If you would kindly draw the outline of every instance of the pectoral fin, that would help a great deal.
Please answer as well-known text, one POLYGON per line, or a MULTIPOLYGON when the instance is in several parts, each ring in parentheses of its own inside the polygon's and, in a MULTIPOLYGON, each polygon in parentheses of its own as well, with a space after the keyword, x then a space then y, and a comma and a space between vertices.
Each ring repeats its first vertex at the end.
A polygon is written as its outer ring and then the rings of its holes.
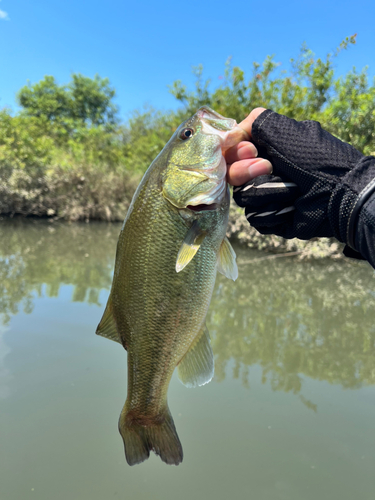
POLYGON ((206 232, 201 230, 200 226, 198 221, 196 220, 192 225, 187 234, 181 246, 177 256, 176 265, 176 271, 177 273, 183 270, 189 263, 193 258, 197 252, 206 235, 206 232))
POLYGON ((238 278, 238 270, 236 262, 236 255, 227 237, 226 236, 222 242, 219 252, 218 259, 218 264, 217 268, 219 272, 228 278, 234 281, 238 278))
POLYGON ((103 316, 96 330, 96 334, 119 343, 122 345, 121 339, 118 334, 117 327, 113 316, 112 309, 112 301, 110 296, 107 303, 103 316))
POLYGON ((196 339, 178 365, 178 377, 184 385, 190 388, 200 386, 206 384, 213 378, 214 372, 214 364, 213 353, 211 348, 209 334, 205 325, 198 335, 196 339))

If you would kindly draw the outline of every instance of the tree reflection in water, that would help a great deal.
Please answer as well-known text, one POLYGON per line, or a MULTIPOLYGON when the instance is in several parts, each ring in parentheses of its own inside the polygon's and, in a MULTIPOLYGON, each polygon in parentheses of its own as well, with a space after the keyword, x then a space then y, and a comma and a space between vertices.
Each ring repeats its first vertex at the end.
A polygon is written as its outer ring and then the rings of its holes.
MULTIPOLYGON (((375 317, 374 306, 375 284, 374 273, 368 264, 346 261, 328 261, 300 262, 292 258, 257 259, 260 254, 239 248, 239 278, 235 284, 219 275, 207 321, 213 340, 217 380, 223 380, 229 360, 235 360, 234 376, 241 378, 245 385, 249 385, 249 367, 256 364, 262 367, 263 381, 269 380, 273 389, 300 394, 303 376, 352 388, 375 383, 375 317), (253 264, 241 264, 241 260, 252 260, 253 264)), ((30 314, 35 296, 57 297, 61 285, 73 285, 72 300, 99 304, 99 294, 102 289, 109 290, 111 284, 116 244, 120 228, 119 224, 92 223, 84 224, 51 223, 45 220, 1 220, 0 235, 0 312, 6 321, 20 310, 30 314)), ((301 400, 310 408, 315 406, 301 396, 301 400)))
POLYGON ((71 224, 32 219, 1 220, 0 233, 0 312, 6 320, 20 309, 27 313, 32 312, 34 295, 42 296, 42 291, 49 297, 58 297, 60 285, 72 285, 74 290, 72 300, 79 302, 87 302, 98 305, 99 294, 102 289, 109 289, 111 284, 116 245, 121 226, 120 224, 93 223, 87 224, 77 223, 71 224))
MULTIPOLYGON (((240 279, 233 285, 220 277, 215 290, 209 320, 210 331, 214 334, 213 347, 216 354, 216 375, 219 380, 224 378, 226 366, 231 359, 235 359, 234 376, 241 377, 244 384, 249 385, 249 367, 255 364, 262 366, 262 381, 269 380, 273 389, 296 393, 300 393, 303 375, 318 380, 324 380, 334 384, 340 384, 345 388, 355 388, 365 384, 375 384, 375 322, 374 297, 375 283, 374 272, 368 264, 349 261, 328 261, 300 262, 291 258, 257 260, 255 256, 253 264, 239 265, 240 279)), ((249 251, 245 255, 241 250, 239 260, 244 255, 249 261, 249 251)), ((309 407, 309 402, 302 399, 309 407)))

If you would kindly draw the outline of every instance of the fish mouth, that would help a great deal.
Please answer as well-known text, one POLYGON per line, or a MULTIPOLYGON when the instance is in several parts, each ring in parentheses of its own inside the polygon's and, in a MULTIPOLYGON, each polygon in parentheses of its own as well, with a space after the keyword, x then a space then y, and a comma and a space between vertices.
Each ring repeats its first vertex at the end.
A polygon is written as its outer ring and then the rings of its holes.
POLYGON ((243 141, 249 141, 249 136, 245 130, 240 127, 234 119, 224 117, 215 111, 208 107, 202 107, 196 112, 202 124, 203 132, 210 135, 217 135, 220 139, 222 154, 230 148, 243 141))
POLYGON ((186 208, 190 210, 195 212, 206 211, 211 211, 216 210, 219 206, 219 204, 217 203, 213 203, 211 204, 206 204, 192 205, 188 205, 186 208))

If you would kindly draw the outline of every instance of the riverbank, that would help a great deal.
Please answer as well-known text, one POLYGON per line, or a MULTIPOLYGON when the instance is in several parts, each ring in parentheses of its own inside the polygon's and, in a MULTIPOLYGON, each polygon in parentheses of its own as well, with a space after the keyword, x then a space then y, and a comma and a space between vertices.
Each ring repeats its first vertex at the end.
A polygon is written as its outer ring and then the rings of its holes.
MULTIPOLYGON (((101 220, 111 222, 122 221, 125 215, 136 187, 147 168, 162 149, 178 126, 202 105, 210 106, 224 116, 229 116, 240 122, 252 108, 259 106, 267 107, 297 120, 313 119, 320 122, 324 128, 342 140, 351 144, 365 155, 375 154, 374 134, 368 133, 375 128, 374 100, 375 86, 368 80, 366 68, 359 72, 353 70, 342 76, 337 76, 333 61, 339 53, 356 42, 356 35, 343 40, 335 52, 322 59, 303 46, 291 72, 278 73, 278 63, 268 56, 261 65, 254 63, 254 72, 248 76, 238 67, 232 67, 229 61, 225 68, 225 77, 218 87, 212 88, 203 77, 203 67, 195 68, 195 87, 192 91, 177 79, 169 89, 182 107, 174 111, 164 111, 147 108, 133 112, 124 123, 120 120, 114 99, 116 93, 108 79, 97 75, 92 79, 77 73, 65 84, 61 84, 52 76, 45 76, 41 81, 23 86, 17 94, 20 110, 14 114, 8 108, 0 109, 0 216, 28 216, 47 217, 52 220, 79 221, 101 220)), ((260 235, 248 225, 242 211, 232 205, 228 230, 228 237, 248 247, 275 253, 293 253, 302 258, 340 257, 342 246, 331 239, 318 239, 307 242, 260 235)))
POLYGON ((123 220, 137 185, 140 179, 140 175, 132 175, 126 170, 122 171, 104 171, 104 169, 86 168, 77 168, 66 170, 60 167, 55 167, 48 170, 43 176, 37 177, 30 176, 25 170, 14 169, 11 176, 4 182, 0 182, 0 215, 7 216, 26 216, 49 217, 57 220, 78 221, 103 220, 109 222, 114 222, 123 220))
MULTIPOLYGON (((61 172, 59 176, 45 177, 38 180, 38 185, 27 185, 30 181, 25 173, 21 172, 6 186, 0 186, 0 219, 24 216, 48 218, 52 223, 60 221, 75 222, 79 221, 88 222, 93 221, 122 222, 125 216, 141 176, 131 176, 126 171, 121 174, 108 174, 104 176, 97 172, 83 170, 79 173, 61 172), (19 187, 24 182, 24 189, 19 187)), ((274 254, 294 254, 300 259, 342 258, 342 245, 334 239, 324 238, 317 238, 308 242, 296 239, 289 240, 273 235, 262 235, 249 225, 241 208, 237 207, 232 199, 227 234, 230 239, 246 247, 274 254)))
POLYGON ((315 238, 309 241, 300 240, 296 238, 288 240, 274 235, 263 235, 250 226, 241 208, 237 207, 232 199, 227 235, 232 240, 236 241, 246 247, 276 254, 283 254, 288 253, 296 255, 300 259, 320 259, 327 258, 338 259, 343 257, 342 251, 343 245, 333 238, 315 238))

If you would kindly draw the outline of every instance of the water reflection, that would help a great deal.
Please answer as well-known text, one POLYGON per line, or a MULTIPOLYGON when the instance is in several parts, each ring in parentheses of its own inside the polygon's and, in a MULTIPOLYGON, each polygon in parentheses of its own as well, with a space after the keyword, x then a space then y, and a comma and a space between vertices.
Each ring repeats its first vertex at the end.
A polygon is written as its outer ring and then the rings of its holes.
MULTIPOLYGON (((273 389, 287 392, 300 393, 302 382, 302 375, 336 384, 340 384, 345 388, 357 388, 363 384, 375 384, 375 338, 374 293, 375 285, 374 272, 366 263, 354 264, 348 261, 303 263, 292 259, 259 260, 255 259, 253 264, 240 266, 240 278, 234 286, 221 278, 215 291, 210 316, 211 331, 217 332, 214 338, 214 350, 216 354, 216 374, 219 379, 225 377, 225 369, 230 359, 235 359, 234 376, 240 377, 245 385, 249 385, 248 368, 257 363, 262 366, 263 381, 269 380, 273 389)), ((302 399, 309 407, 309 402, 302 399)))
POLYGON ((12 378, 10 371, 7 367, 5 361, 6 356, 11 352, 10 348, 6 343, 4 338, 6 332, 9 327, 5 326, 0 323, 0 400, 9 397, 10 391, 9 384, 12 378))
MULTIPOLYGON (((235 284, 219 276, 208 318, 208 325, 213 338, 213 346, 216 357, 216 376, 220 381, 224 378, 229 361, 235 360, 234 376, 242 379, 243 384, 250 386, 249 367, 256 364, 262 366, 263 381, 269 380, 273 389, 298 394, 301 390, 303 375, 341 385, 346 388, 356 388, 362 385, 375 383, 375 338, 374 303, 375 284, 374 273, 368 265, 332 261, 304 263, 291 259, 276 259, 256 260, 259 254, 239 250, 240 277, 235 284), (241 261, 254 258, 253 264, 244 265, 241 261)), ((0 235, 0 312, 6 321, 20 310, 31 313, 35 296, 45 292, 48 297, 58 297, 60 285, 67 284, 74 286, 72 300, 99 304, 99 291, 110 288, 115 251, 120 225, 51 223, 47 221, 34 221, 15 220, 1 222, 0 235)), ((314 404, 301 396, 303 403, 314 409, 314 404)))
POLYGON ((41 296, 43 284, 45 293, 49 297, 58 297, 60 285, 69 284, 74 287, 72 301, 98 304, 100 290, 110 288, 112 271, 116 244, 121 225, 92 223, 88 225, 82 224, 51 223, 45 220, 32 220, 17 219, 1 221, 0 229, 0 311, 6 321, 20 309, 29 314, 33 308, 33 298, 36 294, 41 296))

